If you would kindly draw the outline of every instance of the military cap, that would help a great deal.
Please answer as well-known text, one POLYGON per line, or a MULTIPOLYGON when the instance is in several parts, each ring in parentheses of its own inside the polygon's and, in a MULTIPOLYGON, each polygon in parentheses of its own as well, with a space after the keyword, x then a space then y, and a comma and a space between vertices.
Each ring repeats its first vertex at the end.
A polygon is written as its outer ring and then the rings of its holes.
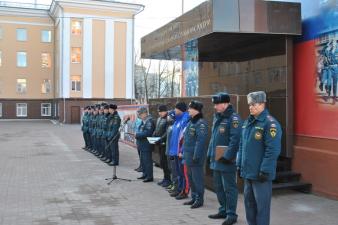
POLYGON ((203 107, 203 103, 199 101, 195 100, 192 100, 189 104, 189 108, 195 109, 196 110, 200 112, 201 112, 203 107))
POLYGON ((185 102, 177 102, 175 106, 175 108, 179 109, 180 111, 185 112, 187 110, 187 106, 185 102))
POLYGON ((109 108, 115 110, 117 109, 117 105, 115 104, 111 104, 110 103, 109 108))
POLYGON ((137 114, 139 115, 144 113, 148 113, 148 111, 146 107, 141 107, 137 110, 137 114))
POLYGON ((226 93, 222 92, 217 94, 213 96, 212 97, 212 102, 215 104, 226 103, 230 103, 230 97, 228 93, 226 93))
POLYGON ((103 106, 105 110, 106 109, 109 109, 109 104, 108 106, 107 104, 103 106))
POLYGON ((263 91, 259 91, 255 92, 252 92, 247 95, 247 98, 248 104, 263 103, 267 102, 266 101, 266 93, 263 91))
POLYGON ((100 109, 100 104, 96 104, 95 107, 96 109, 100 109))
POLYGON ((166 105, 159 105, 158 110, 158 112, 167 112, 168 110, 166 105))

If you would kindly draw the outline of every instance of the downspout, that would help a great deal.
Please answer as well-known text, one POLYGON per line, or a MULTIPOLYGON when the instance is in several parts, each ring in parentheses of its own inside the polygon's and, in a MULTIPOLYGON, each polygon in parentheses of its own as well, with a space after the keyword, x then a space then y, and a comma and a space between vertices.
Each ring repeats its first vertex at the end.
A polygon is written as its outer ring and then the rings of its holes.
POLYGON ((61 66, 60 70, 62 75, 62 86, 61 86, 63 101, 63 122, 61 123, 65 124, 66 120, 66 110, 65 106, 66 106, 64 93, 64 85, 63 87, 64 81, 63 66, 64 56, 64 52, 63 48, 64 42, 64 9, 60 4, 59 6, 62 10, 62 38, 61 55, 61 66))
POLYGON ((54 48, 53 53, 54 51, 53 57, 54 61, 53 66, 53 97, 54 113, 53 111, 54 116, 53 119, 56 119, 56 100, 55 102, 56 96, 56 91, 55 86, 56 80, 55 76, 56 72, 56 59, 55 54, 56 44, 55 39, 56 41, 55 28, 56 21, 50 13, 52 2, 48 11, 49 16, 53 21, 54 25, 53 36, 54 48))

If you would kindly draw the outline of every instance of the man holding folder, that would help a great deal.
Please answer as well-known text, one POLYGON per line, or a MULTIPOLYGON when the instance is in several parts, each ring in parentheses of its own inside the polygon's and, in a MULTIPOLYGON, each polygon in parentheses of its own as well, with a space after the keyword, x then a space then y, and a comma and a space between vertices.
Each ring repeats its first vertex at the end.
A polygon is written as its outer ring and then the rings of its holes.
POLYGON ((213 96, 212 101, 214 104, 215 111, 213 123, 211 139, 209 145, 207 158, 210 160, 210 167, 213 171, 213 178, 215 191, 220 205, 219 211, 217 214, 209 215, 209 218, 214 219, 225 219, 222 225, 230 225, 237 222, 237 216, 236 212, 238 193, 236 182, 236 168, 235 161, 239 146, 242 122, 238 114, 234 111, 233 107, 230 103, 230 96, 226 93, 220 93, 213 96))

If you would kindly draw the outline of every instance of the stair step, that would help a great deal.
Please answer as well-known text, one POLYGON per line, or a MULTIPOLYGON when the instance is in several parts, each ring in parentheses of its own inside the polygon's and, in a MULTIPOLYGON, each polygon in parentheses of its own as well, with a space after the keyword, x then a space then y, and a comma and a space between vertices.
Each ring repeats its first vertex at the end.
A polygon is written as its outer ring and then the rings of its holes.
POLYGON ((273 181, 279 183, 294 181, 299 181, 301 176, 301 175, 302 174, 291 171, 279 171, 281 172, 277 172, 276 177, 277 178, 273 181))
POLYGON ((298 182, 289 182, 287 183, 273 183, 272 188, 274 189, 272 190, 277 190, 288 189, 297 190, 306 193, 310 193, 312 185, 310 183, 298 182))

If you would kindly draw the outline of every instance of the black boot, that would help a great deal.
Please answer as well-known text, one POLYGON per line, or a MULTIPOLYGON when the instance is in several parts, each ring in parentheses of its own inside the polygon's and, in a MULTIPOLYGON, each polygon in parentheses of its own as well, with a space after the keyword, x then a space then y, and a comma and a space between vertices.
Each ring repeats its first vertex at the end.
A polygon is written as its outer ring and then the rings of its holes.
POLYGON ((222 214, 219 212, 216 214, 212 214, 208 216, 208 218, 213 219, 225 219, 226 217, 226 215, 222 214))
POLYGON ((193 205, 195 201, 196 200, 192 199, 191 200, 183 203, 183 205, 193 205))
POLYGON ((230 218, 228 216, 222 224, 223 225, 231 225, 236 223, 237 221, 238 220, 234 218, 230 218))

